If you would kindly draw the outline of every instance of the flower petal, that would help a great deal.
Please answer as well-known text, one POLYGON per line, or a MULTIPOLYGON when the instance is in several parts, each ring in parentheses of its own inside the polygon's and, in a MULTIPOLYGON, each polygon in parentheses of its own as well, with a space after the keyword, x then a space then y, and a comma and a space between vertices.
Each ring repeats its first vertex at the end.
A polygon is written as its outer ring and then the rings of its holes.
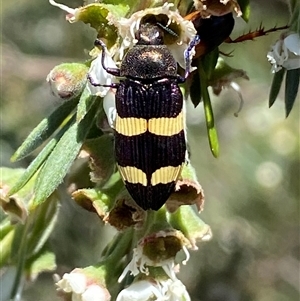
MULTIPOLYGON (((284 40, 284 45, 292 52, 296 55, 300 56, 300 38, 298 34, 296 33, 295 33, 287 36, 284 40)), ((298 58, 299 59, 300 61, 300 58, 298 58)))
POLYGON ((73 9, 63 4, 56 3, 54 0, 49 0, 49 2, 50 4, 63 10, 72 15, 75 15, 75 9, 73 9))
POLYGON ((56 283, 59 289, 63 290, 63 291, 68 293, 73 292, 76 294, 80 294, 84 292, 86 287, 86 278, 84 274, 74 272, 72 273, 66 273, 62 276, 64 277, 56 283))
POLYGON ((82 295, 81 297, 82 301, 106 301, 110 300, 110 296, 107 290, 108 289, 101 288, 100 286, 93 284, 95 285, 90 285, 82 295))
MULTIPOLYGON (((102 52, 100 52, 100 54, 92 61, 91 66, 89 70, 89 76, 92 81, 96 84, 108 86, 115 82, 116 80, 114 76, 108 73, 107 72, 103 67, 102 60, 102 52)), ((88 81, 88 90, 89 88, 91 94, 94 95, 101 96, 99 97, 104 97, 110 89, 110 87, 96 86, 91 83, 91 81, 88 81)), ((110 68, 116 68, 116 64, 108 53, 105 54, 104 63, 105 67, 110 68)))
POLYGON ((125 289, 122 290, 117 297, 116 301, 136 301, 157 300, 162 300, 162 295, 159 289, 152 283, 150 281, 142 280, 143 281, 139 281, 135 282, 125 289))

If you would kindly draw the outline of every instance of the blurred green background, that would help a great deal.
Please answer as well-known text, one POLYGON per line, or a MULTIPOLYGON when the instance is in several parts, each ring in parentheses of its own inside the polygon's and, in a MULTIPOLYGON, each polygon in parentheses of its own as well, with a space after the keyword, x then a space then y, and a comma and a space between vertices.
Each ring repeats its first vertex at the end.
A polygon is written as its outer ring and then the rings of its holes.
MULTIPOLYGON (((191 261, 181 270, 180 277, 187 286, 193 300, 212 301, 299 301, 299 179, 300 170, 299 147, 299 98, 289 117, 285 120, 283 90, 272 108, 268 110, 268 94, 272 78, 266 53, 279 36, 278 32, 261 38, 239 44, 222 45, 221 50, 226 53, 234 50, 233 57, 224 58, 232 67, 246 70, 251 81, 239 80, 245 102, 243 110, 236 119, 233 115, 238 106, 238 95, 232 90, 224 90, 219 97, 212 97, 220 144, 220 156, 217 160, 210 154, 204 120, 202 102, 196 109, 188 102, 188 138, 191 149, 191 159, 206 196, 205 210, 201 215, 202 219, 211 226, 214 236, 212 241, 199 245, 198 252, 192 252, 191 261)), ((95 31, 82 23, 69 24, 65 19, 65 13, 52 6, 45 0, 24 0, 20 1, 2 1, 1 82, 1 166, 26 167, 33 157, 12 164, 9 158, 35 125, 60 104, 52 95, 45 79, 52 67, 62 62, 74 62, 86 60, 96 35, 95 31)), ((51 241, 57 255, 58 273, 70 271, 74 267, 85 266, 96 262, 100 255, 100 250, 105 244, 102 224, 96 216, 78 207, 66 196, 55 232, 51 241)), ((252 13, 249 25, 241 19, 236 22, 232 38, 263 25, 266 29, 287 24, 289 19, 288 9, 283 1, 251 1, 252 13)), ((36 300, 41 301, 58 300, 50 273, 44 274, 35 283, 27 285, 23 301, 36 300)), ((76 8, 83 2, 66 0, 64 4, 76 8)), ((111 229, 105 233, 108 240, 112 234, 111 229)))

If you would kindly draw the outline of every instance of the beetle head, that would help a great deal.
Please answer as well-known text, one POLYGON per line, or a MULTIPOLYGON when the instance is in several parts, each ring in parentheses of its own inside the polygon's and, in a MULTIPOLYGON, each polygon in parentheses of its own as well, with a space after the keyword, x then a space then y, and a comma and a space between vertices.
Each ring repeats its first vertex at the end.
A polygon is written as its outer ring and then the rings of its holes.
POLYGON ((137 45, 162 45, 164 42, 163 38, 164 34, 161 28, 157 25, 149 23, 144 23, 146 24, 141 24, 139 29, 136 33, 136 38, 138 41, 137 45))

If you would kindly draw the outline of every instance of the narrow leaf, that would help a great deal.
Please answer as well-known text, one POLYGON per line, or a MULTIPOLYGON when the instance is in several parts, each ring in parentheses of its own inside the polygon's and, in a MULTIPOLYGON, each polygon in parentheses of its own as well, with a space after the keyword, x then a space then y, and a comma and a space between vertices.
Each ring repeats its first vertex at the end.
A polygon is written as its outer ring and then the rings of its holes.
POLYGON ((11 262, 11 251, 12 245, 14 238, 15 231, 13 230, 11 230, 4 238, 0 240, 0 248, 1 252, 0 261, 0 267, 1 269, 4 265, 8 265, 9 262, 11 262))
POLYGON ((192 103, 193 103, 195 108, 197 107, 201 100, 201 86, 199 85, 200 79, 199 72, 197 69, 193 74, 191 81, 190 91, 190 95, 192 103))
POLYGON ((47 200, 47 201, 42 204, 33 211, 30 217, 32 224, 31 222, 32 227, 30 229, 30 234, 27 238, 27 248, 26 252, 28 257, 35 256, 44 246, 55 227, 57 221, 59 210, 59 200, 57 194, 52 194, 47 200))
POLYGON ((286 72, 285 85, 285 93, 284 97, 286 117, 288 117, 292 109, 298 93, 299 84, 300 76, 300 68, 298 69, 289 70, 286 72))
POLYGON ((62 123, 65 119, 75 107, 78 102, 78 97, 63 104, 59 107, 49 116, 41 121, 37 127, 30 133, 26 139, 13 155, 11 159, 13 161, 17 161, 26 157, 52 135, 62 123))
POLYGON ((76 121, 78 124, 84 117, 90 109, 92 106, 96 98, 96 96, 90 94, 89 88, 88 90, 87 87, 86 87, 81 95, 77 108, 77 112, 76 121))
POLYGON ((215 69, 217 62, 218 62, 219 52, 218 48, 215 48, 214 50, 210 52, 202 58, 203 69, 204 69, 206 76, 207 79, 210 80, 213 73, 215 69))
POLYGON ((59 140, 67 130, 74 121, 74 118, 71 118, 68 122, 59 132, 54 138, 52 138, 42 150, 39 154, 31 163, 22 175, 17 181, 11 189, 9 190, 8 195, 9 196, 13 195, 26 185, 28 182, 36 173, 48 157, 56 145, 59 140))
POLYGON ((238 5, 239 3, 242 13, 242 18, 247 22, 249 21, 250 15, 250 1, 248 0, 238 0, 238 5))
POLYGON ((215 125, 213 111, 210 98, 208 91, 207 78, 203 68, 201 61, 198 66, 199 71, 200 75, 200 82, 204 107, 204 111, 205 115, 209 142, 211 151, 214 157, 218 157, 219 155, 219 145, 217 131, 215 127, 215 125))
MULTIPOLYGON (((8 217, 7 217, 3 219, 0 224, 0 243, 1 241, 6 235, 7 234, 12 230, 13 230, 14 227, 8 217)), ((1 251, 1 247, 0 249, 1 251)))
POLYGON ((65 133, 55 147, 39 174, 35 188, 35 197, 33 203, 33 207, 45 201, 53 192, 63 180, 71 165, 77 156, 86 136, 87 135, 94 120, 96 113, 97 106, 95 104, 92 109, 87 114, 83 120, 79 123, 74 123, 65 133))
POLYGON ((280 90, 285 72, 285 69, 282 68, 282 69, 275 73, 273 79, 270 91, 269 98, 269 107, 271 107, 274 103, 277 98, 278 95, 280 90))

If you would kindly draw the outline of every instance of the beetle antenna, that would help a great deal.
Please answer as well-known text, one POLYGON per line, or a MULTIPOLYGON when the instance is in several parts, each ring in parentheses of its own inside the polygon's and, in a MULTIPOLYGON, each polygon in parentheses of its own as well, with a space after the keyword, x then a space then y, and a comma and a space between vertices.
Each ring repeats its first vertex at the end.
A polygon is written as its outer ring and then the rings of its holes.
POLYGON ((171 35, 175 37, 178 37, 178 34, 177 34, 172 30, 168 27, 167 27, 162 24, 158 22, 156 24, 161 28, 171 35))

